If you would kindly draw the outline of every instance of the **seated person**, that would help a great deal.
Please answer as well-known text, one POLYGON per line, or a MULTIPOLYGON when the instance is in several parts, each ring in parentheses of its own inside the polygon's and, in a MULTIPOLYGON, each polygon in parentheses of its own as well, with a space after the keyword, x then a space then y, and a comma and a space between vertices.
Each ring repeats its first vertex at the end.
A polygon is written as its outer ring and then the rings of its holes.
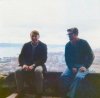
POLYGON ((25 43, 23 47, 19 56, 19 64, 20 68, 15 72, 16 83, 17 85, 17 91, 19 94, 20 95, 22 93, 24 84, 24 81, 26 77, 30 78, 31 75, 31 80, 33 80, 37 94, 39 96, 41 96, 41 94, 43 91, 43 73, 47 72, 46 71, 46 68, 45 63, 47 59, 47 45, 40 41, 39 38, 40 36, 38 31, 35 30, 30 33, 31 41, 27 43, 25 43))
POLYGON ((63 93, 63 98, 75 98, 76 91, 81 80, 82 80, 86 77, 89 72, 88 69, 91 65, 94 59, 93 51, 92 50, 90 46, 86 40, 81 39, 78 37, 78 33, 79 33, 77 28, 71 28, 67 30, 69 39, 70 41, 66 44, 65 49, 65 61, 68 68, 61 74, 60 81, 61 89, 63 89, 64 93, 63 91, 64 95, 63 93))

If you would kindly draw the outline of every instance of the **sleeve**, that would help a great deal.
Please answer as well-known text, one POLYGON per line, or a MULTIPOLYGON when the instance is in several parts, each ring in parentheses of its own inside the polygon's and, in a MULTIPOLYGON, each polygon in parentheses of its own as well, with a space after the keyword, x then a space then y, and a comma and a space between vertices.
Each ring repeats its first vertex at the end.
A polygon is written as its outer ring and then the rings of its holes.
POLYGON ((90 46, 86 40, 84 44, 84 49, 85 53, 83 54, 85 54, 84 59, 84 66, 87 68, 89 68, 91 65, 94 59, 94 55, 92 50, 90 46))
POLYGON ((35 65, 44 65, 45 61, 46 63, 47 57, 47 45, 43 45, 43 46, 40 51, 41 51, 41 53, 38 59, 35 63, 37 64, 35 65))
POLYGON ((74 65, 70 58, 71 58, 69 53, 71 52, 69 52, 70 48, 68 47, 68 43, 65 47, 65 60, 66 64, 69 69, 72 69, 73 65, 74 65))
POLYGON ((25 57, 24 59, 25 55, 25 43, 24 46, 23 46, 20 54, 19 55, 18 62, 19 60, 19 66, 23 66, 25 63, 25 57))

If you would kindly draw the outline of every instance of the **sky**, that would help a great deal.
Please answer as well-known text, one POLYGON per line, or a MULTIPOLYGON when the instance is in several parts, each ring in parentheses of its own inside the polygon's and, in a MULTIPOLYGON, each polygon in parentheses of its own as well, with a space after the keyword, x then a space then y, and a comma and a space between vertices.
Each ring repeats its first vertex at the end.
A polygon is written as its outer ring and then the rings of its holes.
POLYGON ((66 30, 69 28, 73 27, 77 27, 79 30, 79 37, 84 39, 88 41, 92 48, 100 48, 99 40, 100 38, 100 0, 0 0, 0 43, 24 43, 28 41, 30 41, 30 32, 33 30, 38 30, 40 33, 40 40, 46 43, 47 44, 59 44, 63 45, 67 42, 69 41, 66 30))

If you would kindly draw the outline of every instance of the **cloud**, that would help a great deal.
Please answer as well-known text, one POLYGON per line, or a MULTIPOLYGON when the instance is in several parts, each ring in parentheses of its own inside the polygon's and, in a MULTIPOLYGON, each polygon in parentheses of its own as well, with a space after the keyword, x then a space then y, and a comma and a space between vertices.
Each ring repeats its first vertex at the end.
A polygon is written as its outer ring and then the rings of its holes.
MULTIPOLYGON (((31 30, 36 29, 40 32, 41 36, 41 40, 42 40, 45 42, 52 44, 56 43, 57 44, 65 44, 68 40, 68 38, 66 36, 66 29, 72 27, 78 27, 80 32, 80 36, 84 38, 87 38, 86 36, 88 35, 88 39, 90 43, 92 41, 90 40, 94 38, 94 42, 96 42, 98 47, 99 47, 98 42, 97 44, 98 38, 99 35, 100 38, 100 35, 97 33, 100 31, 99 27, 100 29, 100 0, 86 0, 88 1, 82 0, 76 0, 78 1, 70 0, 27 0, 1 0, 0 3, 0 14, 1 12, 0 19, 0 42, 12 42, 23 43, 30 40, 29 36, 29 32, 30 34, 31 30), (95 37, 95 34, 98 35, 98 36, 95 37)), ((94 44, 92 40, 93 46, 94 44)))

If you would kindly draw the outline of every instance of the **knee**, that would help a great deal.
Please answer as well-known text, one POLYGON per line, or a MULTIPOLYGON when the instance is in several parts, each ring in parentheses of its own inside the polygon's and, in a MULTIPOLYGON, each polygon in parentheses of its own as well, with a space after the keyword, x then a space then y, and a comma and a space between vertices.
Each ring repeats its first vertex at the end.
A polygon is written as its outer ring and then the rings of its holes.
POLYGON ((35 68, 34 72, 36 75, 39 74, 43 74, 43 68, 40 66, 39 66, 35 68))
POLYGON ((15 74, 19 74, 23 71, 21 70, 17 70, 16 69, 15 74))
POLYGON ((85 78, 85 76, 81 75, 76 75, 76 77, 75 78, 79 80, 81 80, 85 78))
POLYGON ((88 73, 86 72, 79 72, 77 73, 75 78, 80 79, 80 80, 85 78, 88 73))
POLYGON ((60 77, 59 76, 60 81, 66 80, 68 77, 68 76, 62 73, 60 77))
POLYGON ((14 73, 16 78, 23 76, 22 75, 22 70, 16 70, 15 73, 14 73))

